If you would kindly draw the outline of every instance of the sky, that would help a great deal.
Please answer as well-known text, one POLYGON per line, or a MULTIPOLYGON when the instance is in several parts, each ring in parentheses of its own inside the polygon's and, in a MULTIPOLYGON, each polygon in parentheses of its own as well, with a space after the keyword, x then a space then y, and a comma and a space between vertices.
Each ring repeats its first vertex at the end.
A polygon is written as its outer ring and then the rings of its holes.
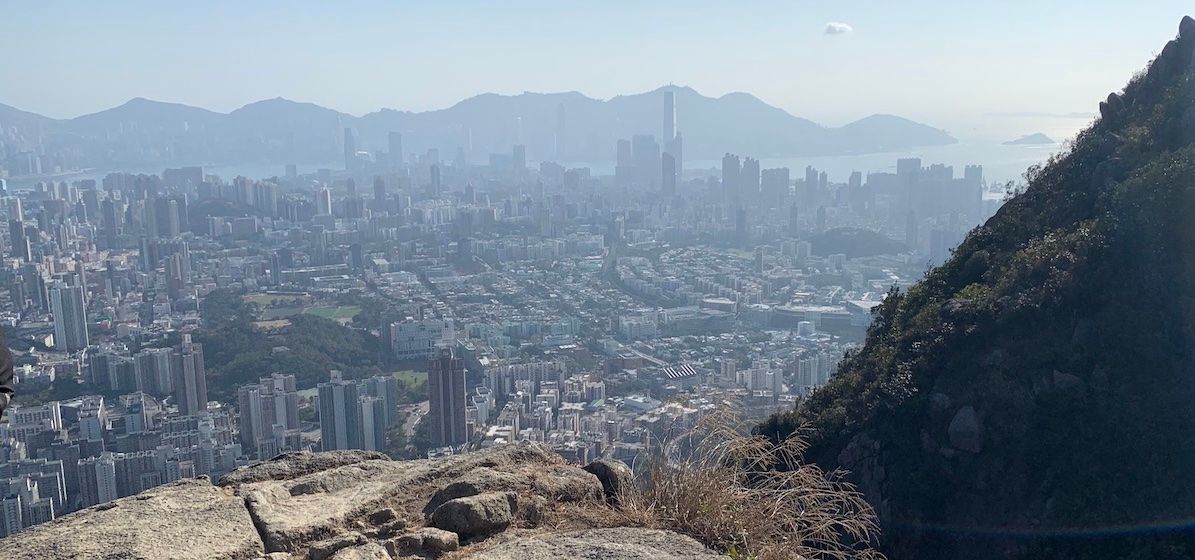
POLYGON ((669 83, 690 86, 708 96, 743 90, 799 116, 835 126, 875 113, 896 114, 948 129, 980 126, 996 113, 1092 113, 1106 93, 1119 89, 1176 34, 1180 18, 1195 7, 1179 0, 1008 0, 992 2, 929 0, 733 0, 473 1, 429 2, 383 1, 93 1, 4 0, 0 5, 0 103, 60 119, 114 107, 136 96, 227 112, 253 101, 281 96, 359 115, 384 107, 414 111, 443 108, 482 92, 503 93, 577 91, 596 98, 648 91, 669 83))

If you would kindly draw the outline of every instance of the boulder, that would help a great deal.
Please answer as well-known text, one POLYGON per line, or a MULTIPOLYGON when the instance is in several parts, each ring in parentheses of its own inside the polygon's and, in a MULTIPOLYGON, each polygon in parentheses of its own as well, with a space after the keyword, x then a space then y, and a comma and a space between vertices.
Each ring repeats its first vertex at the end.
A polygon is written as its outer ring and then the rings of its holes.
POLYGON ((536 473, 532 483, 532 490, 538 494, 550 499, 563 502, 579 502, 599 499, 603 494, 604 486, 595 475, 580 468, 569 465, 554 465, 536 473))
POLYGON ((417 532, 421 539, 421 545, 424 550, 436 553, 449 552, 459 549, 459 539, 456 533, 431 527, 427 527, 417 532))
POLYGON ((335 553, 330 560, 390 560, 391 558, 386 549, 376 543, 371 542, 362 545, 344 548, 335 553))
POLYGON ((574 532, 519 537, 475 554, 470 558, 478 560, 555 560, 559 559, 594 560, 689 560, 728 558, 709 550, 692 538, 668 531, 633 528, 615 528, 611 529, 596 529, 574 532))
POLYGON ((346 548, 365 544, 366 538, 359 533, 350 533, 341 535, 312 544, 308 550, 307 555, 307 560, 324 560, 330 558, 339 551, 346 548))
POLYGON ((35 526, 4 539, 0 547, 0 555, 7 560, 41 560, 53 558, 115 558, 114 553, 126 560, 171 558, 182 560, 248 559, 264 556, 263 544, 241 499, 202 480, 185 480, 157 487, 140 494, 67 515, 51 522, 35 526))
POLYGON ((319 453, 301 452, 284 453, 264 462, 236 469, 220 478, 216 485, 225 487, 270 480, 276 481, 292 479, 308 474, 371 460, 388 460, 387 456, 379 452, 356 450, 343 450, 319 453))
POLYGON ((982 436, 980 419, 974 408, 968 405, 960 408, 951 421, 948 428, 948 434, 951 445, 957 449, 977 453, 982 450, 982 436))
POLYGON ((517 507, 517 496, 513 493, 486 493, 473 496, 453 499, 441 505, 433 512, 429 521, 429 526, 454 532, 464 539, 488 536, 505 530, 512 524, 517 507))
POLYGON ((623 492, 628 491, 634 488, 634 476, 631 468, 621 461, 610 459, 600 459, 590 463, 584 467, 584 470, 596 476, 600 483, 607 499, 612 503, 616 503, 623 492))
POLYGON ((436 492, 423 509, 424 515, 429 515, 445 502, 457 498, 471 496, 486 492, 496 492, 513 491, 528 488, 531 481, 526 477, 514 473, 500 471, 487 467, 478 467, 436 492))

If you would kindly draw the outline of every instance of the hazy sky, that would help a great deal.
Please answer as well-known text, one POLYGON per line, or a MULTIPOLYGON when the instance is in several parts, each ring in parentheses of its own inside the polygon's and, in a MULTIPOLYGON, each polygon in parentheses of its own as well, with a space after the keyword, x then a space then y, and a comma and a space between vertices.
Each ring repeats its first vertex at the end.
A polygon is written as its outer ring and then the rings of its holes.
POLYGON ((992 112, 1093 112, 1099 98, 1120 87, 1175 35, 1181 16, 1195 5, 1177 0, 1012 0, 993 2, 962 0, 848 0, 726 1, 682 0, 365 2, 361 1, 91 1, 3 0, 0 4, 0 102, 55 117, 70 117, 111 107, 137 96, 227 111, 256 100, 281 96, 359 114, 385 107, 418 110, 441 108, 480 92, 577 91, 599 98, 650 90, 667 83, 691 86, 709 96, 744 90, 800 116, 836 125, 874 113, 894 113, 944 127, 992 112))

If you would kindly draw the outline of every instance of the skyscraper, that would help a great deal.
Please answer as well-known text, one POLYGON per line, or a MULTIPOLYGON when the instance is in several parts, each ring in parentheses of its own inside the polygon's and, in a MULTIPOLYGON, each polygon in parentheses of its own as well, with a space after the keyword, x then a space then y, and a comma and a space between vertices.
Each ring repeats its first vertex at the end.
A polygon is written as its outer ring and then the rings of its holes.
POLYGON ((180 415, 186 416, 200 413, 206 410, 208 401, 202 344, 191 342, 190 334, 184 334, 182 344, 174 351, 172 373, 174 377, 174 391, 175 399, 180 415))
POLYGON ((87 347, 89 343, 87 327, 87 316, 82 286, 68 286, 61 283, 50 291, 51 307, 54 323, 55 346, 70 353, 87 347))
POLYGON ((726 153, 722 160, 722 175, 721 179, 724 199, 731 200, 738 196, 741 170, 739 156, 726 153))
POLYGON ((344 151, 345 169, 350 172, 357 170, 357 160, 355 139, 352 129, 346 127, 344 130, 344 151))
POLYGON ((634 135, 632 139, 632 159, 635 170, 635 177, 639 187, 650 190, 659 187, 661 163, 660 148, 653 135, 634 135))
POLYGON ((676 121, 675 92, 671 90, 664 90, 664 114, 662 139, 666 144, 676 136, 676 121))
POLYGON ((438 348, 436 356, 432 358, 428 383, 429 393, 429 419, 432 423, 431 432, 433 445, 438 447, 462 445, 468 441, 465 422, 466 400, 464 363, 462 359, 455 356, 450 346, 438 348))
POLYGON ((332 371, 330 381, 318 385, 320 430, 321 434, 321 447, 323 451, 360 448, 361 433, 358 409, 358 386, 343 379, 340 371, 332 371))
POLYGON ((373 184, 373 197, 371 209, 375 212, 379 214, 383 213, 387 207, 387 200, 386 185, 384 179, 380 176, 375 176, 373 184))
POLYGON ((321 187, 315 191, 315 206, 317 215, 330 215, 332 212, 331 190, 326 187, 321 187))
POLYGON ((661 158, 662 166, 662 193, 666 196, 675 196, 677 179, 676 159, 670 153, 664 153, 661 158))

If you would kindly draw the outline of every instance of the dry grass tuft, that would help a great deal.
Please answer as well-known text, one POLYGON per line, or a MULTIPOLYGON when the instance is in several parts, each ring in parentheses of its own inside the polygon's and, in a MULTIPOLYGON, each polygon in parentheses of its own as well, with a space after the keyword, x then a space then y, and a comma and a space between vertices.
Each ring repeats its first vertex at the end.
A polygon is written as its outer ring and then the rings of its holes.
POLYGON ((804 441, 796 436, 778 445, 765 437, 750 435, 747 423, 732 413, 711 414, 694 429, 665 441, 636 471, 640 473, 639 488, 623 497, 620 512, 626 524, 664 528, 688 535, 735 558, 756 560, 807 559, 812 560, 883 559, 871 545, 879 535, 874 513, 860 493, 834 473, 828 474, 814 465, 803 463, 804 441))

